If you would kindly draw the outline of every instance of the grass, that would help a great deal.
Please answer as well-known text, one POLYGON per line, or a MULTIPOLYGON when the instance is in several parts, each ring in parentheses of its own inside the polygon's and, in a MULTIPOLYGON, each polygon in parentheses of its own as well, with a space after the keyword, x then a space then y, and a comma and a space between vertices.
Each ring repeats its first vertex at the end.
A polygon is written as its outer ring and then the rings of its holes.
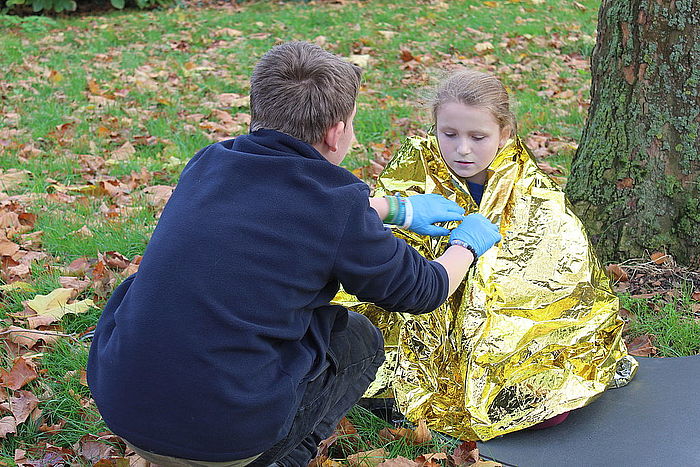
POLYGON ((677 298, 668 299, 660 297, 649 299, 632 298, 629 294, 621 295, 621 306, 631 312, 630 327, 630 336, 637 336, 646 334, 654 336, 654 345, 658 350, 659 356, 670 357, 676 357, 700 354, 700 317, 698 312, 693 312, 693 306, 697 304, 691 297, 693 291, 685 288, 677 298))
MULTIPOLYGON (((23 181, 2 191, 20 197, 3 203, 3 209, 16 205, 38 217, 32 232, 43 231, 39 248, 49 256, 34 264, 26 281, 32 284, 33 292, 5 291, 0 297, 0 319, 4 326, 17 322, 11 315, 23 312, 22 302, 59 287, 59 278, 72 260, 84 256, 94 260, 98 254, 116 250, 130 258, 142 253, 157 221, 157 210, 150 205, 142 189, 150 185, 174 185, 186 161, 199 149, 213 141, 246 131, 245 123, 227 133, 213 130, 210 123, 221 123, 213 110, 223 110, 233 118, 242 118, 249 108, 225 105, 221 93, 247 95, 251 68, 261 55, 279 41, 298 39, 314 41, 341 55, 369 55, 355 121, 358 142, 344 163, 349 170, 363 166, 378 153, 394 151, 407 135, 431 122, 423 97, 439 77, 458 65, 497 73, 511 91, 521 136, 536 132, 573 145, 580 136, 586 112, 590 75, 586 61, 594 44, 598 0, 563 1, 510 0, 506 1, 456 0, 448 2, 380 0, 348 3, 278 1, 242 2, 226 8, 180 8, 146 11, 116 11, 101 15, 53 18, 0 16, 0 69, 0 168, 27 170, 31 174, 23 181), (148 176, 116 197, 80 191, 84 185, 119 179, 124 183, 143 169, 148 176), (113 160, 114 152, 128 141, 136 152, 125 160, 113 160), (96 169, 86 164, 84 155, 101 157, 105 165, 96 169), (92 237, 75 234, 83 225, 90 229, 92 237)), ((26 422, 0 445, 0 461, 13 464, 14 450, 46 443, 68 447, 84 435, 105 429, 79 377, 88 356, 85 343, 67 338, 35 355, 45 373, 27 387, 42 399, 43 423, 52 424, 64 420, 65 426, 56 436, 38 431, 39 422, 26 422)), ((655 334, 662 354, 698 353, 697 326, 665 304, 658 313, 650 302, 622 297, 637 316, 634 332, 655 334)), ((351 414, 369 448, 380 442, 375 435, 384 424, 358 407, 351 414)), ((58 325, 62 332, 77 335, 97 324, 99 309, 79 315, 66 315, 58 325)), ((438 444, 416 448, 396 442, 386 447, 391 454, 412 458, 425 452, 453 447, 444 439, 438 444)), ((548 157, 549 164, 568 167, 574 151, 565 149, 548 157)), ((2 368, 9 368, 14 355, 7 344, 0 347, 2 368)), ((104 296, 89 288, 76 298, 94 298, 99 306, 104 305, 104 296)), ((22 236, 9 233, 18 242, 22 236)))

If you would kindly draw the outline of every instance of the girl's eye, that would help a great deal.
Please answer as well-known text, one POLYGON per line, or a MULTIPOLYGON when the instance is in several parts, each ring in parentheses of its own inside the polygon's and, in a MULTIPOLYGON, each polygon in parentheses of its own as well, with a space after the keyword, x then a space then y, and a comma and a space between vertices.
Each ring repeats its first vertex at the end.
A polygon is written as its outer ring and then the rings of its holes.
POLYGON ((475 141, 480 141, 484 139, 485 137, 486 136, 476 135, 471 137, 473 138, 471 139, 477 140, 475 141))
POLYGON ((454 137, 455 135, 455 133, 447 132, 443 132, 443 134, 447 137, 454 137))

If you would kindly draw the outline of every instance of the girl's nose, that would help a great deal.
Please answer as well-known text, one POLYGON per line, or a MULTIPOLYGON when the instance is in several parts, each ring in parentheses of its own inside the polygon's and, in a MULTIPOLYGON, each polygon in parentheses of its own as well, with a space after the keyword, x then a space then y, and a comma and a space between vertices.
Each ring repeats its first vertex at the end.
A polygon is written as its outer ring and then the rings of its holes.
POLYGON ((470 148, 468 143, 466 139, 462 140, 461 140, 458 146, 457 150, 460 155, 466 155, 470 153, 470 148))

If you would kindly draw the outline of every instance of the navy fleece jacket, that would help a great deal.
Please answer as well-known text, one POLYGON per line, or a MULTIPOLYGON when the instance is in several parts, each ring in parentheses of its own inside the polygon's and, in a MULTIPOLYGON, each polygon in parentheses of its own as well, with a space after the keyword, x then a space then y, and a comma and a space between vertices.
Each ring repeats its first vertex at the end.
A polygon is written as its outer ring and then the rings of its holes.
POLYGON ((273 130, 259 131, 204 148, 188 163, 148 245, 138 272, 123 282, 109 299, 96 330, 88 361, 88 382, 99 410, 110 429, 138 447, 164 455, 207 461, 230 461, 264 452, 287 434, 307 381, 324 368, 331 331, 345 328, 347 310, 329 304, 342 282, 346 290, 391 311, 417 313, 433 311, 447 298, 449 280, 443 266, 425 259, 386 228, 368 202, 369 188, 347 170, 330 163, 310 145, 273 130))

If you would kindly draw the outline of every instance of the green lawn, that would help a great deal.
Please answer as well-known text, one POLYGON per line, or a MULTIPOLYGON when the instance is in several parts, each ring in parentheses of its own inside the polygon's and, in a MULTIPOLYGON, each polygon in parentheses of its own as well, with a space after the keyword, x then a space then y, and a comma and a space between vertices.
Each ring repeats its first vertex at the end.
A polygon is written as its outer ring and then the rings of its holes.
MULTIPOLYGON (((344 163, 351 171, 392 153, 406 136, 430 124, 425 98, 434 82, 454 67, 466 66, 496 73, 510 89, 521 134, 540 157, 567 170, 582 129, 589 98, 588 57, 594 46, 598 1, 515 0, 505 1, 346 1, 336 2, 245 2, 228 7, 109 12, 103 15, 53 18, 0 16, 0 223, 9 239, 22 249, 2 244, 2 281, 28 283, 22 288, 5 287, 0 296, 0 328, 27 325, 24 301, 58 288, 70 278, 86 281, 74 300, 93 299, 97 307, 79 315, 70 314, 39 329, 68 335, 52 345, 30 344, 9 333, 0 334, 0 367, 9 372, 18 353, 37 364, 38 377, 23 387, 39 397, 39 409, 1 442, 0 463, 12 465, 18 448, 30 459, 62 455, 71 462, 88 463, 87 458, 59 449, 71 447, 87 434, 105 430, 82 379, 89 341, 80 337, 96 323, 109 292, 135 267, 157 221, 164 189, 175 184, 186 161, 202 146, 248 130, 248 78, 255 61, 275 43, 293 39, 314 41, 339 55, 367 61, 356 120, 357 142, 344 163)), ((382 423, 357 410, 354 418, 366 442, 382 423)), ((410 457, 421 449, 392 447, 391 454, 410 457)))

